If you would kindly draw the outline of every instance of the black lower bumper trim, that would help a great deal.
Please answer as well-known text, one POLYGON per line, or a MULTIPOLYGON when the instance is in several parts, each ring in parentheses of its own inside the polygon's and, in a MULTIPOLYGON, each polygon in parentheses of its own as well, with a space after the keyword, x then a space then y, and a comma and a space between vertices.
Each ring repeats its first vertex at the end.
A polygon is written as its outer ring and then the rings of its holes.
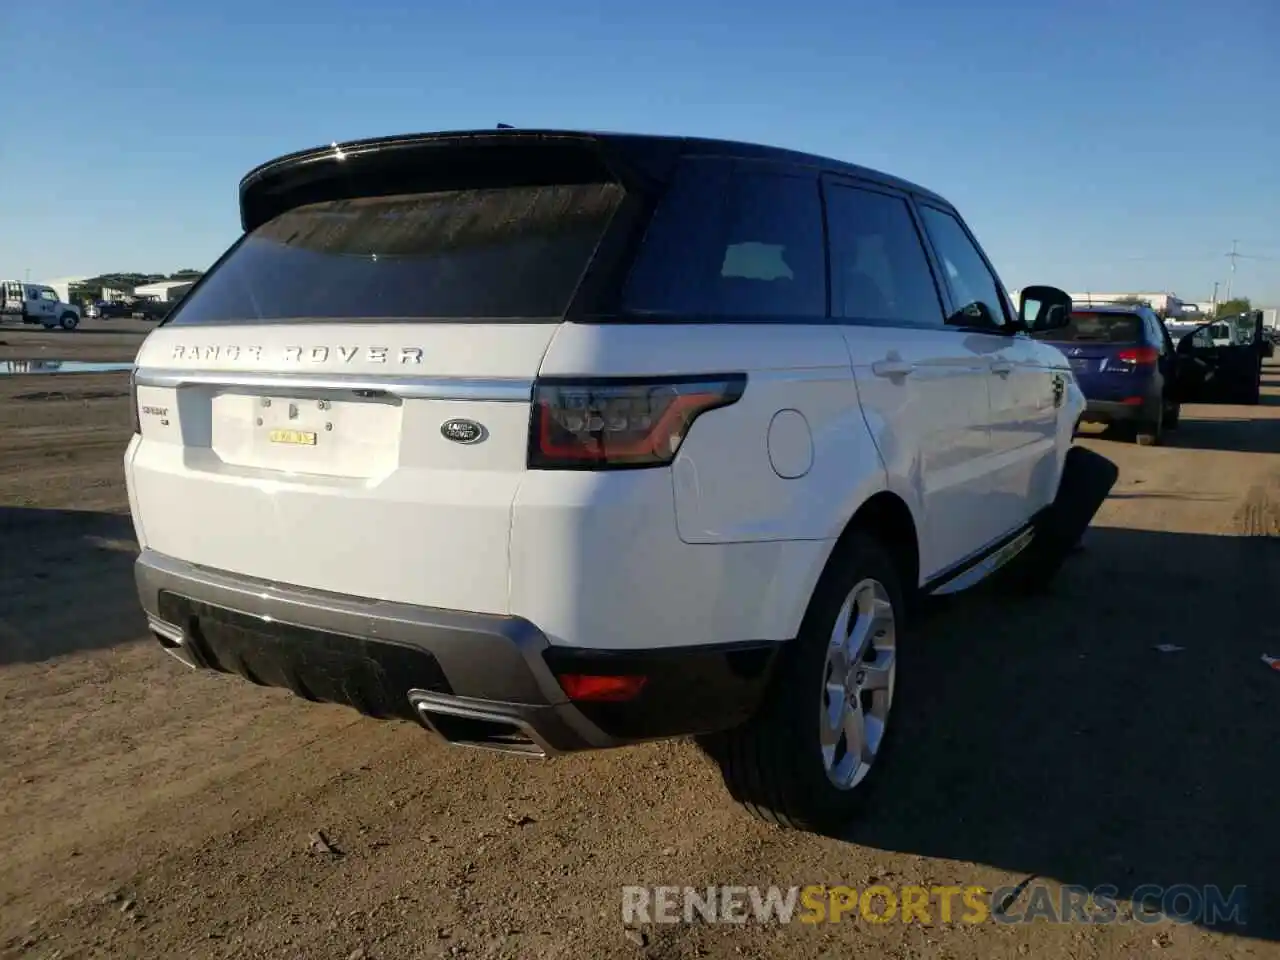
POLYGON ((1081 419, 1086 422, 1109 423, 1154 421, 1158 412, 1158 401, 1148 399, 1142 404, 1126 404, 1116 401, 1087 400, 1085 411, 1081 419))
POLYGON ((305 700, 343 704, 374 718, 418 719, 405 694, 411 687, 449 695, 452 691, 435 657, 429 652, 393 642, 344 635, 286 623, 270 622, 163 591, 158 600, 162 621, 182 627, 185 648, 200 665, 220 672, 237 674, 258 685, 286 688, 305 700))
POLYGON ((637 651, 601 651, 553 646, 536 626, 521 618, 427 608, 314 591, 199 567, 144 549, 135 569, 140 599, 160 645, 189 666, 237 674, 257 684, 287 688, 305 699, 349 705, 373 717, 413 719, 454 742, 497 746, 516 732, 529 738, 544 754, 617 746, 636 741, 714 732, 739 724, 753 713, 767 682, 779 644, 751 643, 637 651), (557 677, 573 672, 597 674, 643 673, 648 679, 639 697, 628 703, 570 702, 557 677))
POLYGON ((543 654, 554 675, 579 674, 613 676, 643 676, 647 680, 636 699, 616 702, 575 701, 575 706, 607 735, 628 741, 718 732, 741 724, 754 713, 765 690, 781 645, 767 641, 631 651, 600 651, 550 646, 543 654))

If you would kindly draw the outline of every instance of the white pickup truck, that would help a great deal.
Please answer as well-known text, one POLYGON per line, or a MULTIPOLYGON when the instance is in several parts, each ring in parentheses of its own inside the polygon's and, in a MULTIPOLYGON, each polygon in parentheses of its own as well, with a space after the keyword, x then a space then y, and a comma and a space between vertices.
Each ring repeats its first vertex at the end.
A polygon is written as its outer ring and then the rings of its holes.
POLYGON ((61 300, 56 290, 50 286, 17 281, 0 281, 0 319, 18 319, 27 324, 39 324, 48 329, 59 327, 69 331, 78 328, 81 318, 80 308, 61 300))

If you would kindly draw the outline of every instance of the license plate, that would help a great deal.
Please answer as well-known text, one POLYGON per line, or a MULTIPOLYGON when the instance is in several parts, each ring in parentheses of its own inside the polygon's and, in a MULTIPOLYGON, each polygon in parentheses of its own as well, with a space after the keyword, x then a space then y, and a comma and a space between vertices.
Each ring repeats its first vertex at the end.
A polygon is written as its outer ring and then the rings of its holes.
POLYGON ((269 440, 274 443, 312 446, 316 445, 317 437, 316 432, 284 429, 274 429, 269 432, 269 440))
POLYGON ((1086 359, 1071 359, 1070 363, 1072 370, 1087 370, 1090 362, 1086 359))

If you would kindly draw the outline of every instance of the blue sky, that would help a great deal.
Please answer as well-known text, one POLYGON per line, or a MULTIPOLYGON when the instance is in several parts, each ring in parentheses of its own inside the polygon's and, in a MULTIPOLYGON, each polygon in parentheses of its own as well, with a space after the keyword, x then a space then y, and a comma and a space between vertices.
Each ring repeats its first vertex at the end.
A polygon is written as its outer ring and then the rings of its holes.
POLYGON ((1042 281, 1077 290, 1170 290, 1197 299, 1228 278, 1227 249, 1240 240, 1236 292, 1280 304, 1280 11, 1277 0, 1005 0, 903 0, 897 3, 658 0, 621 4, 559 0, 414 4, 401 0, 228 0, 211 4, 153 0, 7 0, 5 36, 51 56, 49 68, 0 73, 0 277, 48 278, 113 270, 156 272, 208 265, 237 235, 236 184, 242 174, 266 158, 318 143, 389 133, 513 124, 707 135, 775 143, 847 159, 915 180, 947 196, 962 210, 1010 287, 1042 281))

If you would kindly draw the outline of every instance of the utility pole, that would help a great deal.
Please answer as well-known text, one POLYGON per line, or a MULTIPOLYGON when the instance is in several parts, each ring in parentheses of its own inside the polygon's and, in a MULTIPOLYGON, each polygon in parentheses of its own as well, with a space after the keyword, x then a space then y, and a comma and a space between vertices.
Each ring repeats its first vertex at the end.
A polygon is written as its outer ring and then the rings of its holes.
POLYGON ((1237 253, 1238 240, 1232 240, 1232 251, 1225 255, 1231 259, 1231 265, 1229 277, 1227 285, 1227 299, 1229 302, 1232 298, 1233 283, 1236 270, 1237 260, 1240 255, 1237 253))
POLYGON ((31 274, 30 268, 25 268, 25 282, 30 282, 30 272, 31 274))
POLYGON ((1213 288, 1213 293, 1211 299, 1210 319, 1214 319, 1216 316, 1218 290, 1220 283, 1219 281, 1214 281, 1213 288))

